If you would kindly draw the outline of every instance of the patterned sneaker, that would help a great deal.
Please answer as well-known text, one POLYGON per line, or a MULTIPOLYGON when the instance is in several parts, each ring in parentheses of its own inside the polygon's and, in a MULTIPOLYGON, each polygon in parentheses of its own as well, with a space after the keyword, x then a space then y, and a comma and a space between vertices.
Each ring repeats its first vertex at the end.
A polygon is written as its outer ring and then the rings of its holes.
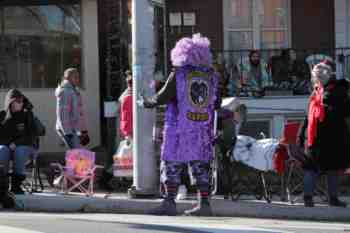
POLYGON ((176 216, 177 213, 176 208, 176 204, 174 200, 173 200, 166 199, 162 201, 161 205, 155 208, 148 212, 148 214, 152 215, 163 216, 176 216))

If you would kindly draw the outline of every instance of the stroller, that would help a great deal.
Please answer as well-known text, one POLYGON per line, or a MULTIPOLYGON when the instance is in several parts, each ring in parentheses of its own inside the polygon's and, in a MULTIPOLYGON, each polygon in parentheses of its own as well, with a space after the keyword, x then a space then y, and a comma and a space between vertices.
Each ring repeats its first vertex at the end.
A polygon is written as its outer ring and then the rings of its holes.
POLYGON ((247 109, 244 104, 240 104, 238 98, 228 98, 223 100, 222 107, 218 113, 218 130, 216 144, 217 152, 214 161, 214 166, 213 177, 216 173, 216 186, 218 181, 222 181, 222 191, 225 199, 231 198, 234 202, 244 195, 252 195, 259 200, 263 198, 270 204, 272 192, 267 181, 267 176, 272 179, 281 178, 275 175, 275 170, 273 166, 273 159, 277 156, 276 152, 280 150, 280 144, 278 139, 268 139, 263 135, 262 140, 257 140, 251 137, 238 134, 245 125, 247 113, 247 109))

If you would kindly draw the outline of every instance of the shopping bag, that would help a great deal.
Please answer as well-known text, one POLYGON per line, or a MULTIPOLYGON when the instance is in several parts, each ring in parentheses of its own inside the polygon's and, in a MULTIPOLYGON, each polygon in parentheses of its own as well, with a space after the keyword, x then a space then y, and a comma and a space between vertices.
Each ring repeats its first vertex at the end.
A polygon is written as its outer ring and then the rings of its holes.
POLYGON ((113 169, 113 173, 115 177, 132 177, 133 175, 133 168, 132 147, 132 142, 128 140, 122 140, 119 145, 116 153, 113 157, 114 162, 113 169))

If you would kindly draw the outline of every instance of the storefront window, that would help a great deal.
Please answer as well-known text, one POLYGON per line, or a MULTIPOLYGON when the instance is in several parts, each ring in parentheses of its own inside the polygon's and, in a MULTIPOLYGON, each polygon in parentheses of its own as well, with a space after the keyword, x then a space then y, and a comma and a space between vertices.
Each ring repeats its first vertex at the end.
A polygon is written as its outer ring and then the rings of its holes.
POLYGON ((81 13, 80 4, 75 1, 71 1, 75 3, 66 4, 40 5, 34 4, 22 5, 3 5, 0 3, 0 72, 0 88, 10 88, 14 87, 23 88, 51 88, 56 87, 61 78, 64 69, 71 67, 75 67, 81 70, 81 13))

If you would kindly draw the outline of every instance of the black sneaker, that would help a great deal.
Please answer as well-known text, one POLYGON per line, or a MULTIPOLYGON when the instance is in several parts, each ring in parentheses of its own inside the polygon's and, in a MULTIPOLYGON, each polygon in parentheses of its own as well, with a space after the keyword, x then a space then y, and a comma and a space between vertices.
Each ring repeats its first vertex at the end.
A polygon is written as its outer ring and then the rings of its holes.
POLYGON ((208 201, 203 201, 199 204, 198 204, 193 208, 184 212, 184 215, 191 216, 212 216, 212 212, 210 204, 208 201))
POLYGON ((177 212, 176 208, 176 204, 174 200, 164 199, 161 204, 161 205, 155 208, 148 212, 148 214, 152 215, 163 216, 176 216, 177 212))
POLYGON ((5 193, 1 196, 0 201, 4 209, 10 209, 15 207, 15 198, 13 194, 8 192, 5 193))
POLYGON ((314 207, 313 197, 311 196, 304 196, 304 206, 307 207, 314 207))
POLYGON ((331 197, 329 201, 329 205, 332 206, 337 207, 341 207, 345 208, 347 207, 347 203, 344 202, 339 200, 337 197, 331 197))
POLYGON ((19 186, 15 186, 11 188, 10 192, 11 192, 16 195, 24 195, 25 193, 25 191, 19 186))

